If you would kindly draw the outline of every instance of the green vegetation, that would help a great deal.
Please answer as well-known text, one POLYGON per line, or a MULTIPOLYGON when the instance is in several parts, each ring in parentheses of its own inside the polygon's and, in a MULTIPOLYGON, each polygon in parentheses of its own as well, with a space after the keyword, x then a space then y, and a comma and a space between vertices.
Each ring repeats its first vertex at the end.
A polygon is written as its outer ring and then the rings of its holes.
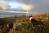
POLYGON ((32 28, 32 24, 30 23, 29 18, 27 18, 23 16, 23 17, 9 17, 9 18, 7 18, 7 21, 8 23, 14 22, 16 20, 16 21, 18 22, 18 21, 20 21, 19 23, 21 23, 22 25, 18 25, 16 26, 16 32, 15 33, 49 33, 49 22, 44 24, 44 25, 42 25, 38 28, 37 29, 34 29, 32 28), (21 19, 22 21, 20 21, 21 19), (23 22, 22 24, 21 22, 23 22), (17 21, 17 20, 19 20, 17 21), (28 22, 26 23, 26 22, 28 22), (25 21, 26 20, 26 21, 25 21))
MULTIPOLYGON (((26 19, 23 17, 26 21, 25 20, 25 25, 23 22, 22 25, 20 25, 16 26, 16 33, 49 33, 49 22, 44 24, 39 27, 40 28, 34 29, 33 30, 32 25, 29 20, 29 19, 30 18, 26 19), (26 23, 27 22, 29 23, 26 23)), ((43 18, 45 16, 44 14, 43 18)), ((22 18, 22 20, 23 20, 23 19, 22 18)))
POLYGON ((49 33, 49 24, 45 24, 41 26, 39 27, 41 28, 35 29, 33 31, 32 26, 32 24, 30 23, 26 24, 24 24, 17 26, 16 27, 16 33, 49 33))
POLYGON ((0 18, 0 23, 1 25, 6 24, 14 23, 16 21, 16 17, 14 17, 16 16, 12 17, 0 18))
POLYGON ((7 23, 12 23, 16 21, 16 17, 10 17, 6 18, 7 20, 6 19, 7 23))

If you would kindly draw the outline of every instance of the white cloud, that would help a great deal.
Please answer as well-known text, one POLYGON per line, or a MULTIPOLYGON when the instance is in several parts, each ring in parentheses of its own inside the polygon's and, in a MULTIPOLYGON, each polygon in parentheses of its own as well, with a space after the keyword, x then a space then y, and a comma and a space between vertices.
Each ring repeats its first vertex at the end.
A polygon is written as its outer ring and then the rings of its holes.
POLYGON ((20 3, 14 2, 9 2, 9 4, 11 7, 12 8, 18 8, 22 5, 20 3))
POLYGON ((22 9, 27 10, 31 10, 32 9, 32 5, 29 5, 23 4, 21 5, 22 9))
POLYGON ((5 2, 4 0, 0 0, 0 3, 5 2))

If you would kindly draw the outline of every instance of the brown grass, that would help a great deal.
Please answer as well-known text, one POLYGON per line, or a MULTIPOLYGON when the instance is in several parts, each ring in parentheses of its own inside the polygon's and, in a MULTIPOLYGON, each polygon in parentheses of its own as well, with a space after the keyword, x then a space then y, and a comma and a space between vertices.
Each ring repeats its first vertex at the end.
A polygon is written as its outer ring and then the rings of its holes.
POLYGON ((28 17, 20 16, 22 17, 16 17, 16 31, 13 33, 49 33, 49 22, 44 24, 45 25, 41 25, 40 28, 36 29, 32 29, 32 24, 30 22, 28 17))

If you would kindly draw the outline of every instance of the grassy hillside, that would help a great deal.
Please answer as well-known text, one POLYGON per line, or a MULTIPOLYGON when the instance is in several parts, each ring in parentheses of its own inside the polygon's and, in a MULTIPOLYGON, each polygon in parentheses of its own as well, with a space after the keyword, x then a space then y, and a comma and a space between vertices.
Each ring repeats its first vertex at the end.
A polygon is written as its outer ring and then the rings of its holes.
MULTIPOLYGON (((23 16, 21 17, 23 18, 19 17, 21 19, 19 20, 18 21, 21 23, 22 22, 25 22, 21 24, 23 25, 20 25, 16 26, 16 33, 49 33, 49 22, 44 24, 45 25, 40 26, 40 28, 34 30, 32 29, 32 25, 29 20, 29 18, 27 18, 23 16), (23 20, 21 22, 20 21, 21 20, 23 20), (27 23, 26 24, 26 22, 27 22, 27 23), (25 23, 25 24, 24 25, 24 23, 25 23)), ((47 14, 43 14, 45 15, 39 15, 43 17, 41 19, 48 17, 47 14)))
MULTIPOLYGON (((15 21, 16 25, 16 31, 12 33, 49 33, 49 20, 48 23, 43 22, 46 24, 40 26, 40 28, 34 29, 32 29, 32 25, 29 19, 29 17, 23 16, 18 16, 20 17, 16 17, 16 23, 15 21)), ((40 19, 46 18, 44 17, 49 17, 46 15, 39 15, 43 17, 40 19)), ((14 16, 14 18, 15 18, 15 17, 14 16)), ((9 20, 10 22, 10 19, 9 20)), ((12 21, 11 20, 11 22, 12 22, 12 21)))

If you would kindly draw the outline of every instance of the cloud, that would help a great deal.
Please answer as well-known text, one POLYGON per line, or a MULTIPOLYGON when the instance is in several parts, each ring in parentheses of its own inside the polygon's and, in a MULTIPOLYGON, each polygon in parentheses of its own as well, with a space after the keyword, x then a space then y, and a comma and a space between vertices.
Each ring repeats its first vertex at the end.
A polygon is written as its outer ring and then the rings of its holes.
POLYGON ((16 8, 16 4, 15 0, 0 0, 0 3, 3 3, 9 5, 9 3, 12 8, 16 8))
POLYGON ((18 3, 12 2, 7 3, 12 7, 10 8, 17 8, 18 7, 18 3))
POLYGON ((0 0, 0 4, 2 2, 6 2, 4 0, 0 0))
MULTIPOLYGON (((37 10, 37 12, 40 11, 42 12, 45 11, 43 12, 47 11, 45 12, 49 11, 49 0, 5 0, 5 1, 9 3, 11 6, 11 8, 16 8, 21 9, 23 5, 24 6, 27 7, 29 5, 26 5, 27 3, 32 5, 33 6, 34 4, 34 8, 31 10, 36 12, 37 10)), ((2 0, 3 2, 4 0, 2 0)), ((0 1, 1 1, 1 0, 0 0, 0 1)))
POLYGON ((21 7, 22 9, 27 10, 31 10, 32 9, 32 5, 22 4, 21 7))

